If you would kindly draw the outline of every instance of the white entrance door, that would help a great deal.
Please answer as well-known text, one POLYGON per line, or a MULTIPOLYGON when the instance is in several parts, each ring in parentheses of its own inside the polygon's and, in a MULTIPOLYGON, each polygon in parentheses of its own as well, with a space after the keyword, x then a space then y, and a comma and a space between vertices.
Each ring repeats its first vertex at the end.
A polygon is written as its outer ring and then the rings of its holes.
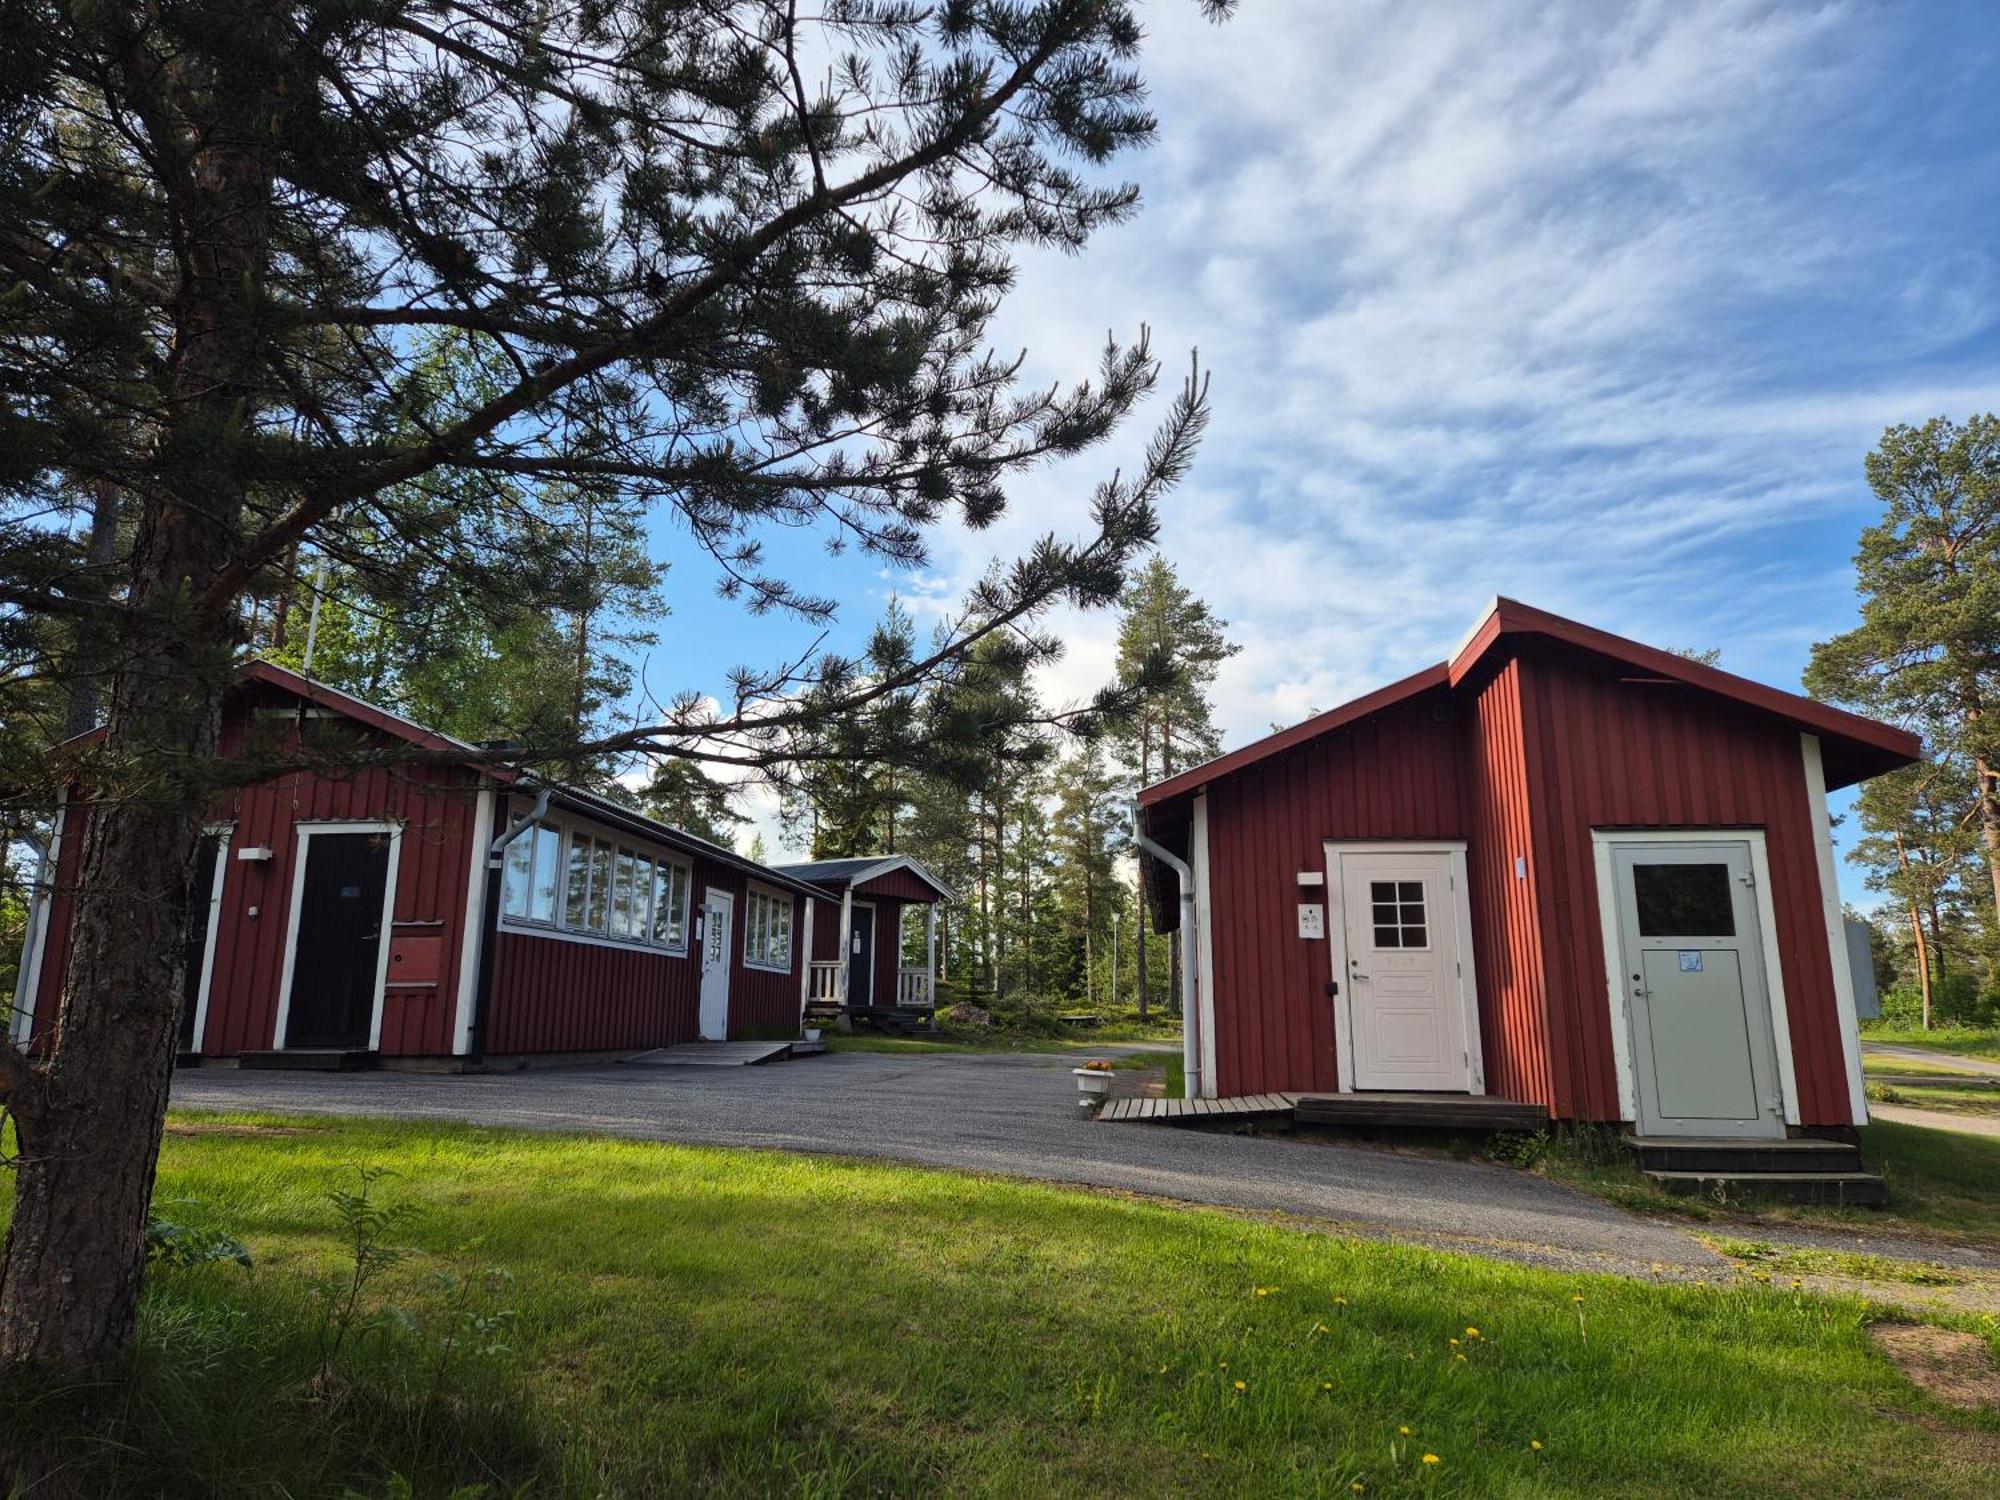
POLYGON ((701 1036, 709 1040, 726 1040, 728 1031, 733 895, 710 888, 705 895, 699 1023, 701 1036))
POLYGON ((1459 942, 1449 853, 1426 851, 1405 853, 1341 853, 1338 857, 1347 964, 1343 985, 1347 998, 1355 1089, 1470 1092, 1471 1068, 1461 995, 1459 942))

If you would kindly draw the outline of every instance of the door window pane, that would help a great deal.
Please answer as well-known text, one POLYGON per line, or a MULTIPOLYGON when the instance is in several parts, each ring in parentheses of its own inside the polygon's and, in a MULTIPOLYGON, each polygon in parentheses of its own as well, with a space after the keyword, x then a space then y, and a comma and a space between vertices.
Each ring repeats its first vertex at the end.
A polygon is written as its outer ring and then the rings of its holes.
POLYGON ((1371 922, 1374 934, 1374 946, 1379 949, 1423 949, 1428 947, 1427 914, 1423 883, 1419 881, 1370 881, 1371 922))
POLYGON ((1636 864, 1632 869, 1640 935, 1648 937, 1727 937, 1735 935, 1733 901, 1728 867, 1725 863, 1679 864, 1636 864))

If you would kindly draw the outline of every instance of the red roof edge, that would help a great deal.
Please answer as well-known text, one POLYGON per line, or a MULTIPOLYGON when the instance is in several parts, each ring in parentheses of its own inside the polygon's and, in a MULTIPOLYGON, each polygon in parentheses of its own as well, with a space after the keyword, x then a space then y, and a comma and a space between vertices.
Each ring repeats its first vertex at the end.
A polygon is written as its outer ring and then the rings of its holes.
POLYGON ((1791 693, 1502 597, 1497 596, 1451 659, 1141 790, 1139 805, 1150 809, 1432 688, 1458 685, 1506 636, 1532 634, 1552 639, 1777 716, 1859 750, 1851 774, 1837 781, 1830 774, 1829 787, 1844 785, 1921 758, 1922 739, 1907 731, 1797 694, 1791 693))
POLYGON ((1391 706, 1424 691, 1448 684, 1448 663, 1440 662, 1380 689, 1143 789, 1138 796, 1141 807, 1150 807, 1391 706))
POLYGON ((345 692, 259 658, 252 658, 240 668, 241 679, 272 685, 320 707, 329 708, 421 749, 459 753, 468 767, 507 783, 519 779, 518 771, 485 761, 476 747, 423 726, 345 692))
POLYGON ((1449 664, 1454 686, 1471 670, 1478 657, 1506 634, 1537 634, 1575 646, 1798 723, 1812 732, 1856 742, 1889 758, 1909 762, 1922 757, 1922 739, 1909 731, 1798 694, 1792 693, 1502 597, 1495 600, 1486 621, 1449 664))

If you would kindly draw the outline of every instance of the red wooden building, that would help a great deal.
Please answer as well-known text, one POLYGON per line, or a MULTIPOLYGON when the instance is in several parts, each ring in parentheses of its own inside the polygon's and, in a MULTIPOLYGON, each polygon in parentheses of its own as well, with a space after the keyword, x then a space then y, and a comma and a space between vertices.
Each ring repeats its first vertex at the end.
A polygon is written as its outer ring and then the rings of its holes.
MULTIPOLYGON (((1833 862, 1825 793, 1915 760, 1920 742, 1902 731, 1500 598, 1452 659, 1143 791, 1144 828, 1192 869, 1198 1002, 1191 1042, 1202 1094, 1407 1092, 1485 1096, 1532 1104, 1558 1120, 1633 1121, 1645 1135, 1769 1137, 1866 1121, 1850 964, 1833 862)), ((1176 926, 1176 878, 1158 861, 1160 926, 1176 926)))
MULTIPOLYGON (((773 869, 588 792, 482 766, 473 749, 344 693, 263 662, 249 663, 225 718, 222 755, 272 754, 315 765, 228 793, 212 809, 189 929, 181 1044, 186 1059, 343 1064, 414 1058, 462 1066, 528 1058, 631 1052, 693 1040, 796 1035, 811 989, 821 933, 839 934, 843 907, 855 908, 847 882, 773 869), (433 757, 410 762, 411 745, 433 757)), ((66 798, 31 919, 15 1012, 15 1037, 32 1042, 54 1024, 69 957, 69 931, 87 803, 66 798)), ((895 862, 869 861, 884 868, 869 889, 902 926, 902 909, 948 898, 935 880, 895 885, 895 862)), ((878 992, 870 948, 861 1005, 931 992, 928 964, 906 975, 898 948, 878 992)))

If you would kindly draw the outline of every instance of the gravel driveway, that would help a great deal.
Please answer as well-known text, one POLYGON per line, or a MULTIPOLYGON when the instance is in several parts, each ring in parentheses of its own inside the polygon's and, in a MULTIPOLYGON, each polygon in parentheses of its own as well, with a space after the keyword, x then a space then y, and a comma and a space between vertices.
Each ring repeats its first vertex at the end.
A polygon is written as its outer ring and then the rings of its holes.
POLYGON ((1124 1190, 1195 1203, 1306 1216, 1346 1231, 1562 1267, 1634 1274, 1713 1274, 1720 1262, 1689 1236, 1670 1226, 1640 1219, 1555 1184, 1505 1168, 1315 1141, 1240 1137, 1151 1124, 1097 1124, 1078 1118, 1068 1056, 834 1053, 754 1067, 730 1068, 615 1064, 535 1069, 507 1074, 295 1073, 214 1068, 182 1071, 175 1076, 172 1102, 181 1107, 427 1119, 519 1128, 583 1131, 676 1142, 839 1153, 1124 1190))

